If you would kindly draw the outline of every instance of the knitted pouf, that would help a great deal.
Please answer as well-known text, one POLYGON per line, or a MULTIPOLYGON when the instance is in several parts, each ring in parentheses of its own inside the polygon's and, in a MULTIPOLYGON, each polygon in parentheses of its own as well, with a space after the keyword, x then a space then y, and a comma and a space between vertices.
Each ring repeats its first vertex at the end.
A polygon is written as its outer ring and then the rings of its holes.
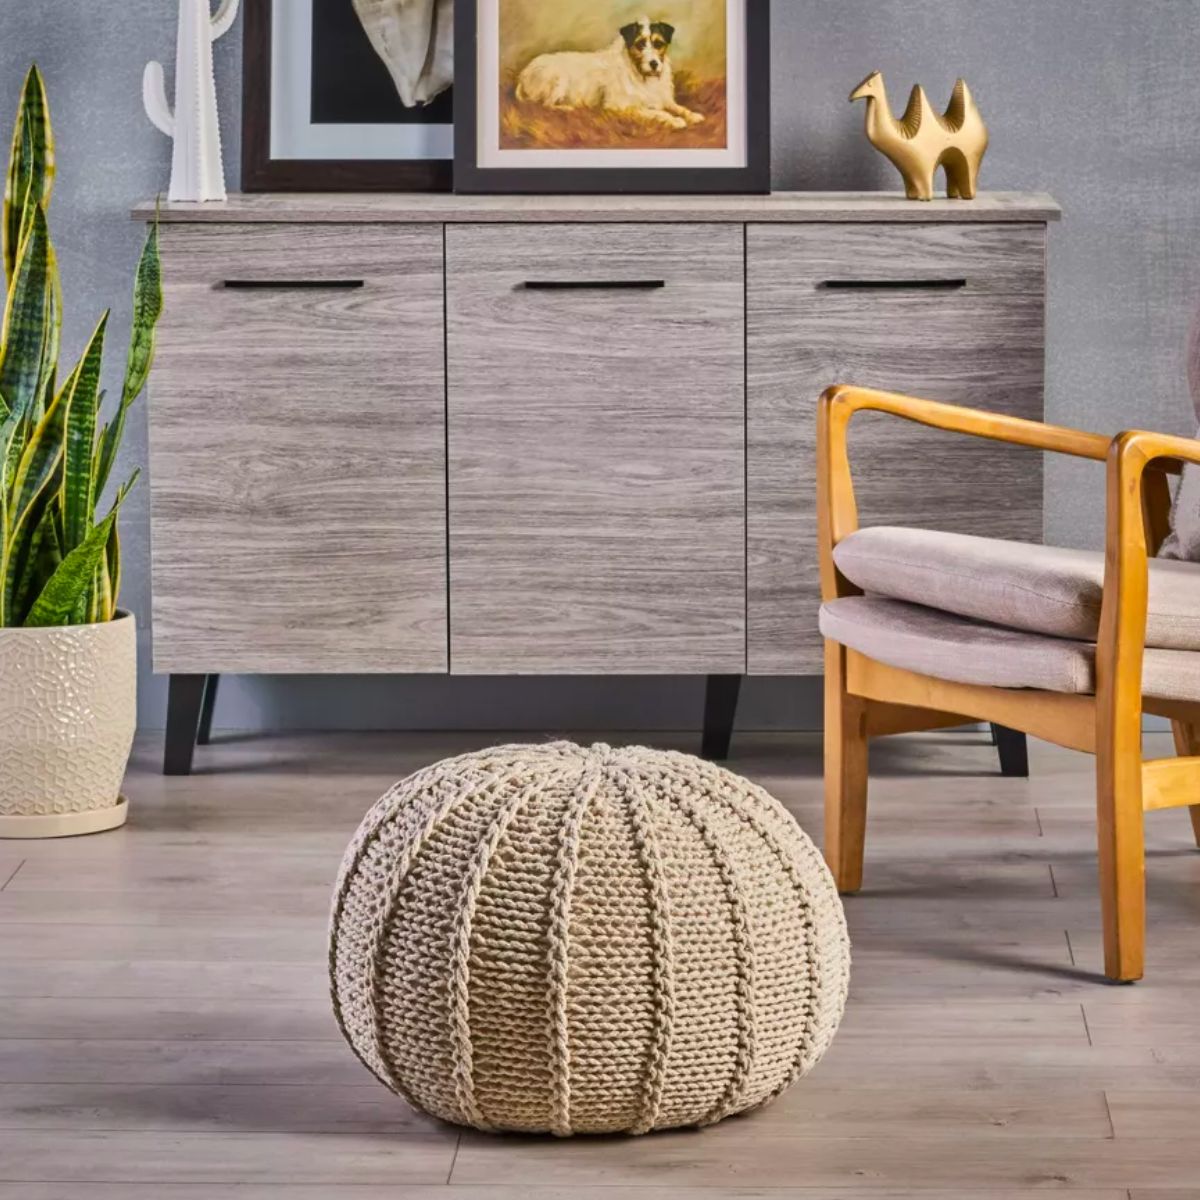
POLYGON ((413 1105, 442 1119, 483 1128, 574 1134, 648 1130, 710 1123, 771 1100, 816 1064, 832 1040, 842 1015, 848 983, 849 947, 842 906, 820 854, 781 805, 764 790, 724 770, 681 753, 563 744, 499 747, 439 763, 400 782, 368 813, 345 857, 335 896, 329 954, 334 1004, 340 1027, 365 1066, 413 1105))

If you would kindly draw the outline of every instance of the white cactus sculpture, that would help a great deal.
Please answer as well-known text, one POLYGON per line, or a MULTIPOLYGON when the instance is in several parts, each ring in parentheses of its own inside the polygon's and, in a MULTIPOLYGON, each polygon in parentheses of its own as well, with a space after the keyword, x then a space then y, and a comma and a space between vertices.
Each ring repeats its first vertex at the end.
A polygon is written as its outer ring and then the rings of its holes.
POLYGON ((222 201, 226 199, 218 113, 213 68, 212 43, 230 30, 237 16, 241 0, 222 0, 215 16, 210 9, 210 0, 180 0, 175 75, 175 108, 173 113, 167 99, 163 66, 154 60, 146 65, 143 82, 143 100, 149 119, 174 142, 169 199, 173 201, 222 201))

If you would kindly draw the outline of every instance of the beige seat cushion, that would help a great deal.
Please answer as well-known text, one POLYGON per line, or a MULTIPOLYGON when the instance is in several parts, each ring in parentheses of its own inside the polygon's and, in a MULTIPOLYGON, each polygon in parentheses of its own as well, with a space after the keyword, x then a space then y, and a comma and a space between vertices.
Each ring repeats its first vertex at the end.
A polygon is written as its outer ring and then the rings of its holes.
MULTIPOLYGON (((1009 628, 1090 642, 1097 639, 1103 586, 1104 556, 1100 553, 911 528, 879 527, 858 530, 835 547, 834 558, 841 573, 864 592, 891 597, 1009 628)), ((1146 645, 1168 649, 1200 650, 1200 563, 1152 560, 1149 569, 1149 605, 1146 645)))
MULTIPOLYGON (((1089 695, 1095 691, 1095 646, 1084 642, 1044 636, 978 622, 922 606, 875 595, 837 599, 821 606, 819 627, 824 636, 887 665, 954 682, 1011 688, 1027 688, 1089 695)), ((1154 648, 1145 650, 1142 692, 1153 697, 1181 700, 1200 700, 1200 653, 1154 648)))

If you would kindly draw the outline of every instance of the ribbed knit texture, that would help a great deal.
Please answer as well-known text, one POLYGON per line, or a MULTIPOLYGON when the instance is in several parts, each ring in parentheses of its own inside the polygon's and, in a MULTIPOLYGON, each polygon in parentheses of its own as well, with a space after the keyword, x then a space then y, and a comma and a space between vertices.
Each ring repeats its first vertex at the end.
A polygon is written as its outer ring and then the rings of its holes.
POLYGON ((329 958, 335 1011, 342 1030, 364 1064, 411 1104, 445 1120, 484 1128, 575 1134, 629 1132, 708 1124, 775 1098, 819 1062, 840 1023, 849 981, 849 945, 841 903, 819 852, 782 806, 764 790, 721 768, 680 753, 556 744, 498 747, 439 763, 397 784, 367 815, 345 857, 334 900, 329 958))

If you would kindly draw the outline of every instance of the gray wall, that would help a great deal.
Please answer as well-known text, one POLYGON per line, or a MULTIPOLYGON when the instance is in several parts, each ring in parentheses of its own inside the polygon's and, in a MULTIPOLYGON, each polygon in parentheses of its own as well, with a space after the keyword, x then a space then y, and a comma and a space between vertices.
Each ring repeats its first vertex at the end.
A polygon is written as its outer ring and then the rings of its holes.
MULTIPOLYGON (((895 173, 862 139, 862 110, 845 103, 850 89, 872 68, 884 70, 899 108, 911 81, 922 80, 936 102, 947 96, 958 73, 969 79, 993 132, 982 182, 990 189, 1048 189, 1065 205, 1066 221, 1052 233, 1048 413, 1051 420, 1109 432, 1137 425, 1190 433, 1181 351, 1190 307, 1200 296, 1200 129, 1195 119, 1194 77, 1200 57, 1200 17, 1192 0, 774 0, 773 35, 776 187, 805 189, 893 189, 895 173)), ((37 60, 49 79, 61 168, 53 220, 69 305, 68 349, 73 353, 100 309, 114 304, 117 342, 127 330, 130 280, 141 234, 125 217, 130 204, 166 186, 170 148, 141 112, 140 77, 146 59, 173 55, 174 7, 170 0, 126 0, 119 5, 73 0, 5 0, 4 38, 0 38, 0 108, 11 108, 28 61, 37 60)), ((695 680, 234 680, 223 696, 217 723, 231 727, 687 727, 698 723, 702 693, 695 680)), ((1097 545, 1102 533, 1101 477, 1095 468, 1052 461, 1047 476, 1047 537, 1064 544, 1097 545)), ((123 599, 143 621, 142 723, 161 725, 164 688, 149 673, 147 488, 137 490, 124 520, 128 573, 123 599)), ((819 714, 813 682, 756 681, 750 685, 741 720, 746 727, 812 726, 819 714)), ((216 47, 231 187, 237 180, 240 38, 237 30, 216 47)), ((145 461, 144 413, 129 432, 125 466, 145 461)), ((112 391, 121 354, 109 356, 112 391)))

